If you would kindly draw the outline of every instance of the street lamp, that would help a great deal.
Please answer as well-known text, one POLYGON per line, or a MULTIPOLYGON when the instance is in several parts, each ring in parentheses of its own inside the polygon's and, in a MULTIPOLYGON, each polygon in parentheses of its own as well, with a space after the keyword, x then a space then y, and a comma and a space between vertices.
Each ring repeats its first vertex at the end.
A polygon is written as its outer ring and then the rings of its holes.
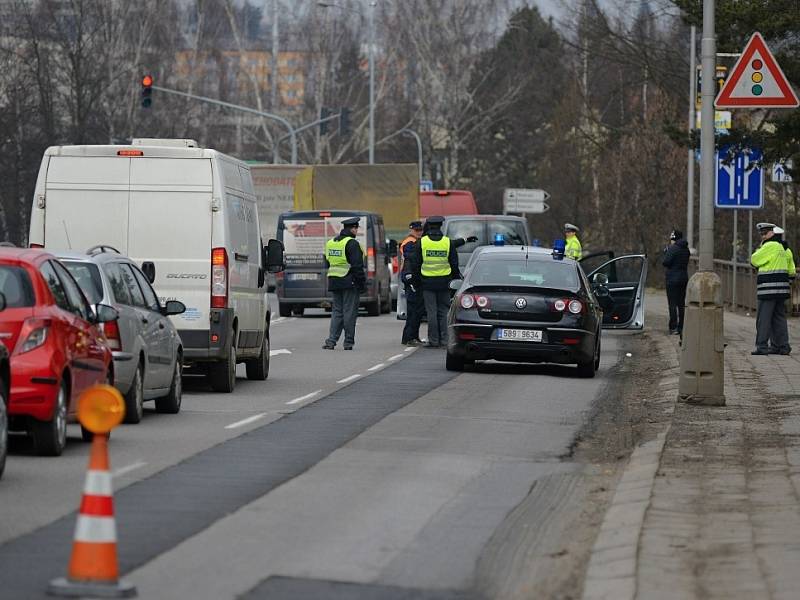
MULTIPOLYGON (((374 95, 374 51, 375 37, 374 14, 377 0, 369 0, 368 29, 369 46, 368 50, 369 78, 369 129, 368 136, 369 164, 374 164, 375 131, 374 122, 374 110, 375 106, 374 95)), ((318 0, 317 5, 323 8, 337 8, 350 11, 363 16, 363 13, 333 2, 318 0)))

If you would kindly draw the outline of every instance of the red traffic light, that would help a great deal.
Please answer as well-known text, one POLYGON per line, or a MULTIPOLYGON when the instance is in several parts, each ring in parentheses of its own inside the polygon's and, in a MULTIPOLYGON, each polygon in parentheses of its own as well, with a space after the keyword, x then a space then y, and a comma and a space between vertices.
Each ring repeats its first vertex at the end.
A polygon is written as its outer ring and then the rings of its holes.
POLYGON ((152 76, 148 75, 145 75, 142 79, 142 86, 147 87, 149 87, 153 85, 153 80, 152 76))

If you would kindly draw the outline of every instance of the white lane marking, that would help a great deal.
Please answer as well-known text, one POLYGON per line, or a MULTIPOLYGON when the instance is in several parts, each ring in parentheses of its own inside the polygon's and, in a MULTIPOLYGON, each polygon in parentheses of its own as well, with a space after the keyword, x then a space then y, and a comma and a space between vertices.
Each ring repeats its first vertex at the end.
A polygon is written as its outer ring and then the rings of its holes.
POLYGON ((367 369, 369 371, 374 371, 381 368, 385 366, 385 363, 380 363, 378 364, 373 366, 367 369))
POLYGON ((276 350, 270 350, 270 357, 278 355, 287 354, 292 354, 292 351, 291 351, 287 349, 278 349, 276 350))
POLYGON ((292 400, 286 403, 287 405, 291 405, 299 403, 312 398, 321 392, 323 390, 318 390, 313 392, 292 400))
POLYGON ((390 356, 388 360, 391 361, 397 360, 403 357, 403 354, 397 354, 397 355, 390 356))
POLYGON ((279 317, 275 318, 274 315, 271 320, 271 324, 277 324, 282 323, 291 322, 296 320, 296 317, 291 318, 287 317, 279 317))
POLYGON ((273 324, 274 324, 282 322, 286 320, 286 317, 276 317, 276 315, 274 313, 271 320, 272 325, 273 324))
POLYGON ((337 381, 337 383, 343 384, 349 382, 358 378, 362 375, 357 373, 357 374, 352 375, 337 381))
POLYGON ((268 413, 261 413, 244 419, 225 426, 225 429, 233 429, 249 424, 258 420, 264 417, 268 413))
POLYGON ((412 352, 416 349, 413 347, 409 347, 404 350, 404 352, 409 353, 407 352, 412 352))
POLYGON ((146 465, 147 463, 143 461, 138 461, 131 464, 120 468, 113 471, 112 476, 115 477, 119 477, 133 471, 146 465))

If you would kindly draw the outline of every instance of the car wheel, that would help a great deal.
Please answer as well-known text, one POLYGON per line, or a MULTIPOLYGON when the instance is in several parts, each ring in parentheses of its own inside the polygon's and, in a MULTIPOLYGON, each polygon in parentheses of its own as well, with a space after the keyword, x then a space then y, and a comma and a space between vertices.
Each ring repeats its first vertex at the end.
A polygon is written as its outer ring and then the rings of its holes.
POLYGON ((172 414, 176 414, 180 411, 182 399, 182 354, 177 354, 169 393, 165 396, 155 399, 155 408, 158 413, 172 414))
POLYGON ((381 312, 381 301, 379 297, 378 299, 373 302, 367 304, 366 307, 368 316, 380 316, 381 312))
POLYGON ((279 315, 282 317, 290 317, 292 312, 292 306, 280 303, 279 304, 279 315))
POLYGON ((6 402, 7 401, 4 382, 0 379, 0 479, 2 476, 6 461, 8 446, 8 418, 6 402))
POLYGON ((264 335, 261 346, 260 353, 258 358, 246 361, 246 375, 249 380, 262 381, 268 379, 270 359, 270 342, 267 329, 264 335))
POLYGON ((216 392, 229 393, 234 391, 236 379, 236 362, 235 333, 231 332, 230 337, 231 341, 227 358, 211 365, 209 369, 208 377, 212 390, 216 392))
POLYGON ((133 424, 137 424, 142 420, 143 416, 144 389, 142 364, 140 362, 137 366, 130 388, 124 397, 125 405, 125 410, 124 423, 133 424))
POLYGON ((599 335, 600 335, 598 332, 598 339, 596 352, 595 363, 595 371, 599 370, 600 366, 601 354, 601 341, 599 335))
POLYGON ((465 366, 465 360, 462 358, 447 352, 446 357, 446 369, 449 371, 463 371, 465 366))
POLYGON ((577 365, 577 372, 579 377, 586 378, 593 378, 597 370, 599 362, 599 349, 596 344, 594 356, 588 362, 579 362, 577 365))
POLYGON ((49 421, 33 421, 32 430, 34 444, 37 454, 43 456, 59 456, 63 451, 66 444, 67 414, 68 397, 69 393, 67 383, 62 379, 57 396, 53 418, 49 421))

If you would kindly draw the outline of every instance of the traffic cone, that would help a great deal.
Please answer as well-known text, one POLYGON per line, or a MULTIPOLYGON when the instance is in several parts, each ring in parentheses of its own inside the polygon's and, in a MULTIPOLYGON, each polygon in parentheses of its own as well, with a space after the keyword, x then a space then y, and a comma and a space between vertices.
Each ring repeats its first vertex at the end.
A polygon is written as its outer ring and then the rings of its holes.
POLYGON ((68 569, 68 577, 51 580, 48 590, 48 594, 60 596, 112 598, 137 596, 136 588, 131 584, 119 579, 116 543, 116 531, 113 507, 112 478, 109 468, 108 434, 95 434, 92 443, 89 465, 75 531, 72 554, 68 569))

